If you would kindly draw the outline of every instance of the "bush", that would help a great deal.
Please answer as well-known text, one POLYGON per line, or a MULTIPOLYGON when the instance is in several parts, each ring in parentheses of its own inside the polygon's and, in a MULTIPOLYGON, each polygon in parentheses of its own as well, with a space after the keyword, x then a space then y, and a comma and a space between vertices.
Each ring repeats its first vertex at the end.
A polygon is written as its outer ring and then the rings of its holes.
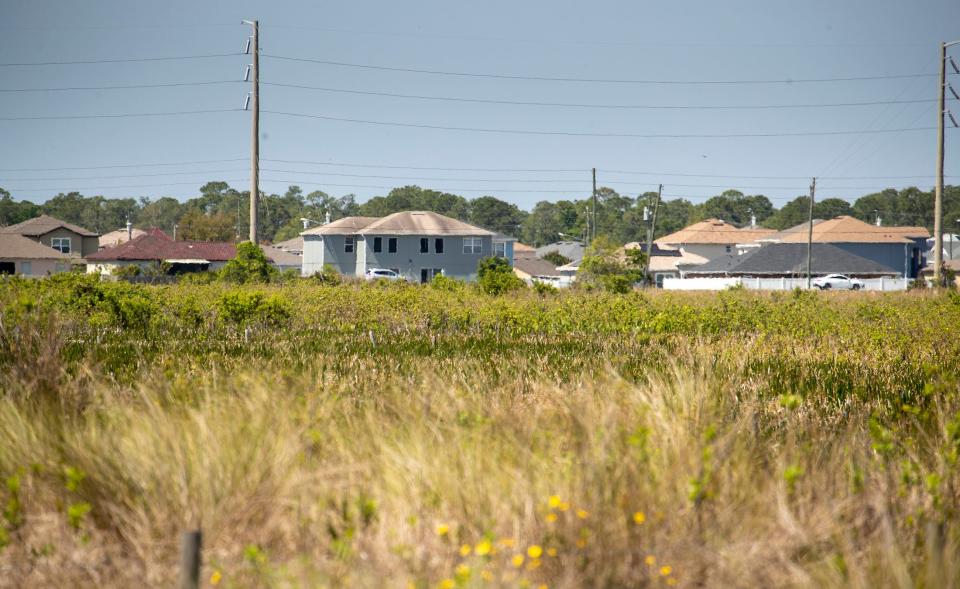
POLYGON ((279 273, 271 264, 259 246, 251 242, 238 243, 236 257, 228 262, 218 273, 221 280, 238 284, 253 283, 267 283, 279 273))
POLYGON ((139 276, 141 273, 140 265, 132 264, 127 265, 119 266, 111 270, 111 275, 119 277, 132 277, 139 276))
POLYGON ((291 314, 290 306, 285 300, 276 295, 267 297, 262 292, 252 292, 244 290, 233 290, 225 293, 218 299, 218 309, 220 316, 224 321, 238 325, 247 325, 257 323, 272 325, 281 325, 287 322, 291 314))
POLYGON ((571 259, 561 254, 556 250, 551 250, 541 257, 545 260, 556 266, 562 266, 568 264, 573 261, 571 259))
POLYGON ((341 284, 343 280, 341 274, 329 264, 324 264, 323 269, 313 274, 312 279, 321 285, 334 286, 341 284))
POLYGON ((556 287, 548 283, 540 281, 534 280, 533 283, 533 289, 535 293, 542 296, 556 294, 560 291, 556 287))
POLYGON ((432 287, 438 290, 448 292, 456 292, 462 290, 464 286, 463 282, 459 280, 445 276, 441 274, 436 274, 429 284, 432 287))
POLYGON ((508 292, 525 288, 525 283, 513 273, 512 269, 504 258, 494 257, 488 257, 480 260, 478 264, 478 282, 481 291, 487 294, 498 295, 508 292))

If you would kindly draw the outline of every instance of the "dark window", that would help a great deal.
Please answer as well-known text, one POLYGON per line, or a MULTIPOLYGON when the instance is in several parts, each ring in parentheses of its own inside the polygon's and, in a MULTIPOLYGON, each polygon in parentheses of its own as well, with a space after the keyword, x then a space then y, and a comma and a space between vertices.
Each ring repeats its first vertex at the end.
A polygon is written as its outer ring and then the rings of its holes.
POLYGON ((373 248, 375 253, 379 253, 382 252, 382 238, 380 237, 375 237, 373 243, 373 248))
POLYGON ((388 238, 388 252, 391 253, 396 253, 397 251, 397 238, 388 238))
POLYGON ((444 253, 444 242, 442 238, 436 238, 435 241, 435 253, 439 254, 444 253))
POLYGON ((15 262, 0 262, 0 274, 6 274, 11 275, 15 274, 15 262))
POLYGON ((345 237, 345 242, 344 251, 347 253, 352 253, 354 250, 354 237, 352 236, 345 237))
POLYGON ((427 253, 429 249, 429 239, 427 238, 421 238, 420 241, 420 253, 427 253))

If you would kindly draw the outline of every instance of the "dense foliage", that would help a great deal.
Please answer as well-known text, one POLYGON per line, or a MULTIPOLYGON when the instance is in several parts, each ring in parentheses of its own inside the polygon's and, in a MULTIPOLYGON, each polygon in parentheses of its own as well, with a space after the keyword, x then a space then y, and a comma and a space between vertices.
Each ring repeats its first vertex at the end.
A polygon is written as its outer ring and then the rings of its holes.
POLYGON ((280 285, 180 284, 145 287, 80 275, 59 275, 43 280, 6 279, 0 282, 0 494, 0 565, 14 586, 171 586, 175 581, 179 534, 199 526, 204 529, 204 584, 226 586, 446 587, 861 586, 948 586, 960 582, 960 295, 930 291, 899 293, 638 293, 518 291, 495 297, 450 279, 423 285, 386 282, 330 284, 310 279, 280 285))
MULTIPOLYGON (((335 198, 319 190, 304 195, 300 187, 291 185, 284 195, 266 194, 261 196, 260 231, 264 239, 280 241, 294 237, 302 230, 301 218, 319 222, 351 215, 381 216, 404 210, 431 210, 521 239, 526 243, 538 246, 564 239, 586 237, 592 208, 588 199, 540 201, 528 212, 491 195, 467 200, 461 196, 413 186, 396 187, 385 196, 376 196, 361 204, 351 195, 335 198)), ((225 182, 209 182, 200 188, 200 195, 184 202, 168 197, 156 199, 86 197, 78 193, 59 194, 42 204, 16 200, 0 187, 0 226, 21 222, 42 212, 102 233, 122 228, 128 218, 141 228, 158 227, 171 234, 176 224, 178 238, 208 241, 240 239, 248 234, 248 192, 237 191, 225 182)), ((715 216, 743 227, 754 217, 763 226, 782 230, 807 220, 809 198, 801 195, 777 209, 765 195, 748 195, 736 190, 728 190, 697 205, 683 198, 662 201, 658 211, 656 237, 666 235, 694 222, 715 216)), ((890 189, 860 197, 852 204, 824 193, 813 209, 816 218, 831 218, 845 213, 873 223, 879 215, 885 225, 912 225, 933 228, 933 193, 914 188, 890 189)), ((605 235, 620 244, 645 239, 649 223, 644 221, 644 207, 652 207, 656 193, 645 193, 632 198, 602 186, 597 197, 597 235, 605 235)), ((945 231, 960 231, 954 220, 960 219, 960 187, 947 186, 944 195, 945 231)))

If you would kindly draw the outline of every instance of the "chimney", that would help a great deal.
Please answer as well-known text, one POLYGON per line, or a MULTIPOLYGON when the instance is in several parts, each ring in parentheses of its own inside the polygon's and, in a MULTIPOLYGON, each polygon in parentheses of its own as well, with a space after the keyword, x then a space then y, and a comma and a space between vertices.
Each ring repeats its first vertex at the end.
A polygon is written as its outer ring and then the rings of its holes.
POLYGON ((882 220, 880 216, 878 214, 876 217, 875 223, 877 227, 881 227, 882 225, 882 220))
POLYGON ((755 214, 751 214, 750 225, 751 228, 756 228, 756 218, 755 214))
POLYGON ((126 225, 128 241, 132 241, 132 229, 133 225, 131 221, 127 217, 126 225))
POLYGON ((325 214, 325 223, 323 224, 329 224, 331 221, 331 216, 329 211, 328 210, 325 214))

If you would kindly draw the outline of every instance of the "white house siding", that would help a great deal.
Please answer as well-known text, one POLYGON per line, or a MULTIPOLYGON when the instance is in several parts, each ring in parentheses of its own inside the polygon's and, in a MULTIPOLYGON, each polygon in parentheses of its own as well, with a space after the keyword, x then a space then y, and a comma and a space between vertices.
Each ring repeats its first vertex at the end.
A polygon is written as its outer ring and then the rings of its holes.
POLYGON ((318 235, 304 235, 303 248, 303 261, 300 273, 304 276, 310 276, 322 270, 324 265, 324 248, 323 237, 318 235))

